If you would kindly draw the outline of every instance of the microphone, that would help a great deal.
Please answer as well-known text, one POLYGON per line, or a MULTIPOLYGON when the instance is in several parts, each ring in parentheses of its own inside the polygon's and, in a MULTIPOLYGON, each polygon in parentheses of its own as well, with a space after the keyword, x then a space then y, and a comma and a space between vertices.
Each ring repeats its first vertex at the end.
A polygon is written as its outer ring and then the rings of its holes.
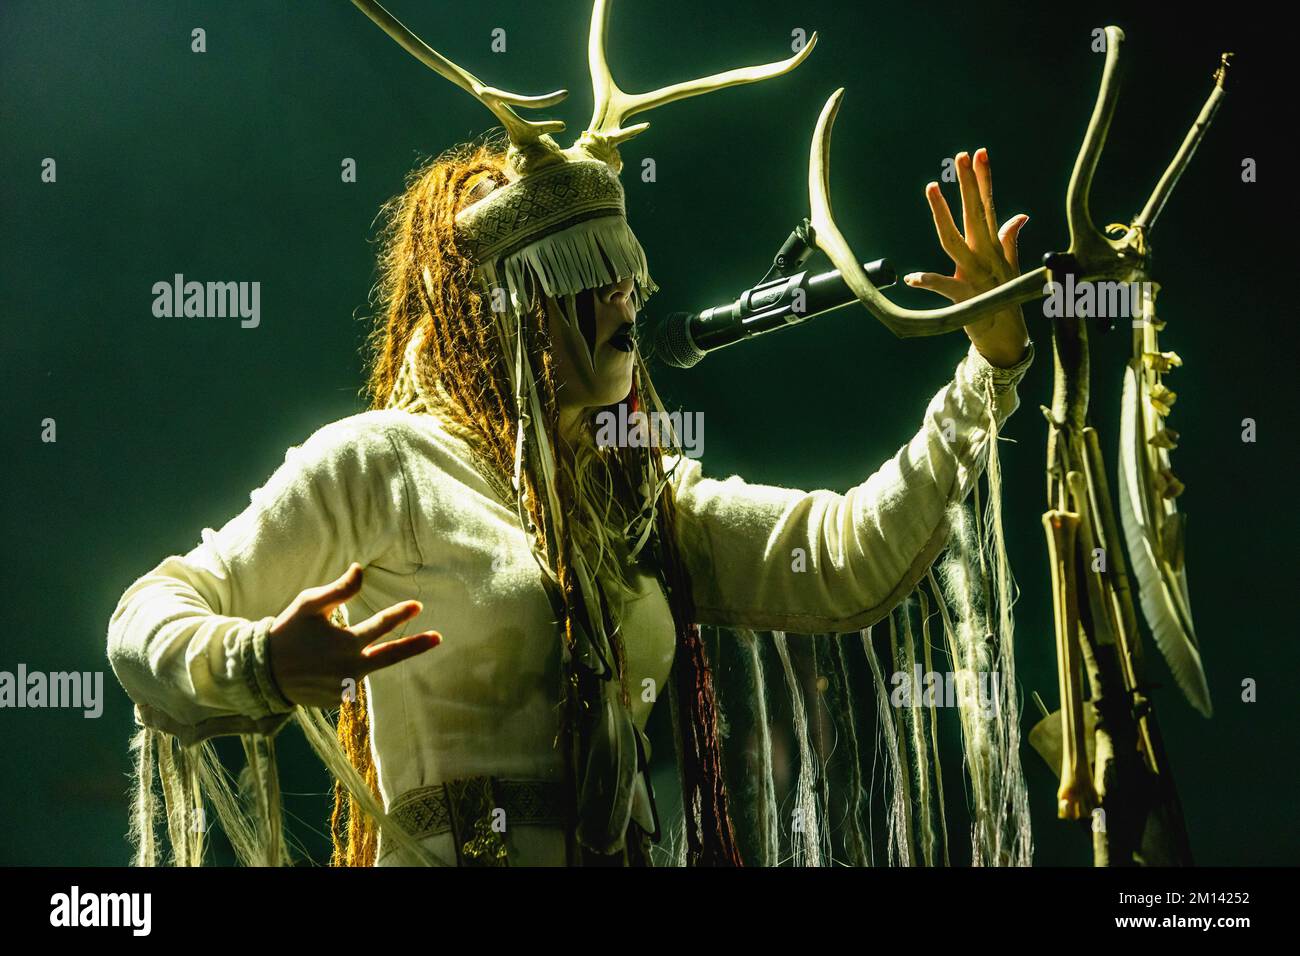
MULTIPOLYGON (((857 301, 856 297, 838 270, 812 275, 806 271, 791 275, 792 270, 799 268, 812 252, 811 226, 805 219, 791 234, 776 257, 772 268, 762 282, 743 293, 733 303, 708 309, 700 313, 672 312, 658 323, 651 334, 652 354, 674 368, 691 368, 711 352, 774 330, 790 327, 857 301)), ((887 259, 879 259, 864 265, 868 278, 878 289, 895 284, 896 274, 887 259)))

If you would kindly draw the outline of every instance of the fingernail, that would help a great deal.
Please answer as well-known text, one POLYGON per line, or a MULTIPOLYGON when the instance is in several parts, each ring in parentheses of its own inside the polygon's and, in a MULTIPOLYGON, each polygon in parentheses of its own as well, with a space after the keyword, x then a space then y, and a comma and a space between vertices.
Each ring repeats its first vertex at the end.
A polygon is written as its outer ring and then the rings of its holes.
POLYGON ((919 281, 921 277, 919 273, 913 273, 905 275, 904 282, 908 284, 913 284, 919 281))

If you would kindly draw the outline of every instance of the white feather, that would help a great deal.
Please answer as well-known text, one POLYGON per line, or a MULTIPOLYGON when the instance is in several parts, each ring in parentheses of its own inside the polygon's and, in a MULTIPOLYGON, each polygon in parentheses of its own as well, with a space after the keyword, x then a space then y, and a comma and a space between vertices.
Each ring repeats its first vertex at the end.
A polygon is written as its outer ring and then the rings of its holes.
POLYGON ((1118 494, 1123 531, 1144 617, 1179 686, 1193 707, 1208 718, 1213 712, 1198 644, 1191 623, 1184 571, 1174 570, 1163 557, 1151 516, 1152 502, 1147 501, 1140 469, 1147 466, 1141 455, 1144 430, 1139 423, 1143 393, 1133 366, 1125 370, 1121 415, 1118 472, 1118 494))

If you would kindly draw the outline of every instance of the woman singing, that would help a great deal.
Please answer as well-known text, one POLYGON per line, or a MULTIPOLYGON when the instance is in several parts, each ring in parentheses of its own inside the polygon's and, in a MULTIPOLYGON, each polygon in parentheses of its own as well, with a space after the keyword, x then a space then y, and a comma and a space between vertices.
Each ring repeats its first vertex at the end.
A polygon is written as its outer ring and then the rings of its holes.
MULTIPOLYGON (((945 509, 966 496, 981 469, 992 419, 999 424, 1017 408, 1016 386, 1033 357, 1019 307, 969 325, 970 350, 925 410, 914 438, 846 495, 706 478, 698 461, 653 441, 606 447, 595 438, 601 412, 643 413, 660 407, 632 334, 638 308, 656 288, 625 215, 616 146, 635 132, 596 122, 570 150, 559 150, 543 125, 523 123, 500 92, 489 104, 506 122, 510 147, 490 140, 451 149, 416 172, 389 207, 368 382, 370 410, 324 426, 293 450, 243 511, 187 554, 168 558, 126 590, 110 623, 111 662, 145 727, 187 746, 218 734, 271 735, 296 708, 340 708, 337 739, 386 812, 378 822, 341 788, 335 820, 336 862, 351 864, 641 865, 659 824, 649 780, 646 721, 662 695, 676 708, 688 852, 695 864, 739 863, 720 765, 711 675, 696 626, 714 623, 801 633, 854 631, 881 619, 918 581, 945 543, 945 509), (790 569, 796 548, 808 555, 805 572, 790 569)), ((1017 276, 1016 236, 1027 217, 994 220, 988 154, 956 157, 964 217, 959 231, 936 183, 925 190, 941 245, 956 266, 954 275, 914 274, 907 282, 959 302, 1017 276)), ((807 53, 754 71, 773 75, 795 66, 807 53)), ((369 3, 360 5, 392 34, 395 22, 369 3)))

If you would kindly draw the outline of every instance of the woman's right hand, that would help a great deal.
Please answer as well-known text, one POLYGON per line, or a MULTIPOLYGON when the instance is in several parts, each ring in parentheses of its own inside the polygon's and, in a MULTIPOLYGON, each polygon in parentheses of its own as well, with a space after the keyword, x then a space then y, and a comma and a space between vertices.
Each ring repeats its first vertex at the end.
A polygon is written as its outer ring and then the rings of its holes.
POLYGON ((331 612, 357 595, 362 587, 363 570, 354 562, 342 576, 330 584, 304 590, 274 621, 267 639, 270 670, 282 694, 291 702, 300 706, 335 707, 344 699, 346 691, 371 672, 385 668, 436 647, 441 641, 440 633, 429 631, 407 636, 373 647, 373 643, 420 613, 423 606, 415 600, 397 603, 354 626, 342 628, 329 621, 331 612))

